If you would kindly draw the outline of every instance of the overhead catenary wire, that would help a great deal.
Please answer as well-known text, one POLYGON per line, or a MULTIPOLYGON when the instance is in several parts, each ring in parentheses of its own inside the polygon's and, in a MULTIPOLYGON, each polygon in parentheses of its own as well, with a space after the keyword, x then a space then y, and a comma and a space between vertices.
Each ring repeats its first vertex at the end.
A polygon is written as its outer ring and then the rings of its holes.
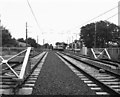
POLYGON ((106 19, 107 20, 108 20, 112 18, 117 15, 119 14, 117 13, 106 19))
POLYGON ((108 20, 119 14, 120 14, 120 11, 115 14, 106 19, 107 20, 108 20))
MULTIPOLYGON (((104 12, 93 18, 81 24, 80 26, 82 26, 87 23, 89 23, 89 22, 98 18, 102 16, 115 9, 119 7, 120 5, 119 5, 117 6, 116 6, 104 12)), ((107 20, 117 15, 119 13, 117 13, 112 16, 106 19, 107 20)))
MULTIPOLYGON (((100 17, 113 10, 119 7, 120 5, 117 6, 112 8, 107 11, 106 11, 103 13, 102 13, 99 15, 91 19, 86 22, 85 22, 82 24, 81 23, 81 27, 84 23, 85 24, 91 21, 100 17)), ((112 18, 120 13, 120 12, 117 12, 117 13, 111 16, 104 20, 106 20, 106 21, 112 18)))
POLYGON ((27 1, 27 3, 29 7, 34 18, 39 29, 40 31, 40 27, 36 17, 30 4, 28 0, 27 1))
POLYGON ((81 24, 82 25, 83 25, 87 23, 100 17, 113 10, 119 7, 120 5, 117 6, 112 8, 107 11, 106 11, 103 13, 102 13, 99 15, 81 24))

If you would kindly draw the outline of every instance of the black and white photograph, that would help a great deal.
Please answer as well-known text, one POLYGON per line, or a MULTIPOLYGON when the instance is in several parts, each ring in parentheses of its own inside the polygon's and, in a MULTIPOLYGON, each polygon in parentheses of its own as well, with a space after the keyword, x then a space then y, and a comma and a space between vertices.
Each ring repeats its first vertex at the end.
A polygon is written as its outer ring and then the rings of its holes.
POLYGON ((102 96, 120 96, 120 0, 0 0, 0 97, 5 96, 11 95, 18 96, 63 96, 102 96))

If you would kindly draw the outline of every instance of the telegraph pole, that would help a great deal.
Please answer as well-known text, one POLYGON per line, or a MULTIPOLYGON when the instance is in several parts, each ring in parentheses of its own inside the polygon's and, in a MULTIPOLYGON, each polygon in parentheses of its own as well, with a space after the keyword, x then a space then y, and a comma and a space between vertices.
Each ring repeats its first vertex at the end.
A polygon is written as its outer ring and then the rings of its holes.
POLYGON ((38 43, 38 34, 37 36, 37 45, 38 43))
POLYGON ((120 0, 118 3, 118 26, 120 26, 120 0))
POLYGON ((37 36, 37 48, 38 46, 38 34, 37 36))
POLYGON ((95 23, 95 32, 94 43, 94 48, 96 48, 96 21, 95 23))
POLYGON ((27 38, 28 36, 27 35, 28 31, 27 33, 27 21, 26 24, 26 48, 28 43, 27 38))
POLYGON ((73 41, 73 35, 72 38, 72 51, 73 49, 73 44, 74 46, 73 41))
POLYGON ((45 42, 45 39, 43 39, 43 46, 45 42))
MULTIPOLYGON (((2 57, 2 32, 1 19, 1 13, 0 15, 0 50, 1 54, 0 54, 2 57)), ((1 69, 1 68, 0 67, 0 69, 1 69)))
POLYGON ((1 13, 0 15, 0 27, 1 25, 1 13))

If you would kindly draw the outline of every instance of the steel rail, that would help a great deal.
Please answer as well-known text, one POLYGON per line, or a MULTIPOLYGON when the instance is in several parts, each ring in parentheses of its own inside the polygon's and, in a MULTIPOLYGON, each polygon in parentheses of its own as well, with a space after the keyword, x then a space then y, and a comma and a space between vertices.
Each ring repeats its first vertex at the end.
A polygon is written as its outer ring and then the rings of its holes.
MULTIPOLYGON (((81 62, 89 65, 98 69, 101 69, 103 67, 97 66, 96 66, 88 62, 83 61, 78 58, 81 56, 75 56, 68 54, 62 52, 62 54, 64 54, 73 58, 76 60, 80 61, 81 62)), ((103 68, 104 70, 113 75, 119 78, 120 78, 120 74, 115 73, 107 69, 103 68)), ((93 59, 93 61, 97 61, 95 60, 93 59)), ((91 58, 90 60, 92 60, 91 58)), ((88 59, 89 59, 89 58, 88 57, 88 59)), ((100 61, 99 60, 99 62, 100 62, 100 61)))
MULTIPOLYGON (((73 56, 78 57, 83 57, 88 59, 91 60, 98 62, 105 63, 103 64, 107 64, 117 67, 115 68, 119 68, 120 66, 118 64, 120 63, 115 64, 117 63, 113 64, 115 63, 110 63, 106 61, 102 60, 94 59, 84 55, 77 55, 79 56, 75 55, 73 56)), ((69 55, 71 54, 67 53, 65 54, 69 54, 69 55)))
POLYGON ((44 57, 46 54, 46 52, 44 52, 44 53, 40 59, 39 58, 39 62, 38 60, 37 63, 32 67, 30 72, 28 76, 24 79, 22 83, 19 84, 15 87, 18 87, 25 83, 25 82, 33 72, 41 61, 44 57))
MULTIPOLYGON (((95 77, 92 76, 83 70, 81 69, 77 66, 65 58, 59 53, 58 52, 56 53, 66 61, 76 68, 78 70, 85 74, 88 78, 92 80, 96 83, 100 85, 102 89, 108 92, 109 94, 114 95, 120 95, 120 93, 117 92, 103 83, 95 78, 95 77)), ((70 55, 69 57, 71 57, 70 55)), ((64 53, 64 55, 65 55, 65 54, 64 53)), ((67 56, 67 55, 66 54, 66 56, 67 56)))
POLYGON ((7 62, 9 61, 3 59, 3 62, 8 64, 5 65, 8 65, 9 69, 9 72, 11 70, 13 74, 12 73, 13 76, 9 76, 7 74, 6 79, 7 77, 11 79, 10 82, 13 81, 15 82, 15 85, 14 86, 10 88, 12 93, 14 94, 18 93, 16 92, 19 91, 19 90, 22 86, 29 78, 30 76, 34 71, 37 67, 38 65, 44 57, 46 54, 46 52, 42 52, 38 54, 42 54, 41 55, 40 59, 38 56, 37 59, 38 57, 37 62, 36 60, 33 66, 30 66, 32 65, 28 63, 30 62, 29 59, 30 61, 32 57, 31 56, 31 51, 32 51, 31 47, 28 47, 25 54, 24 61, 23 59, 23 64, 19 66, 23 66, 20 68, 19 67, 20 72, 18 76, 17 72, 15 72, 15 71, 12 66, 11 68, 7 62), (14 78, 14 74, 15 76, 14 78))
POLYGON ((31 69, 30 73, 23 79, 25 80, 20 81, 22 82, 17 83, 13 90, 14 95, 18 95, 17 94, 20 88, 22 88, 22 87, 29 78, 30 76, 34 71, 37 67, 38 65, 44 57, 46 54, 46 52, 43 52, 42 56, 40 58, 31 69))

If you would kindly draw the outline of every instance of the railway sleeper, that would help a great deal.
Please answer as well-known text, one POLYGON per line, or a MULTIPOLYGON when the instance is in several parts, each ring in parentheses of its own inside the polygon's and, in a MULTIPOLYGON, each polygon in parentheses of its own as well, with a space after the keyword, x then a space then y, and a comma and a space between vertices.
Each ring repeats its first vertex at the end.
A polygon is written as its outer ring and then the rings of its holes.
MULTIPOLYGON (((115 91, 114 90, 103 83, 97 80, 97 79, 90 75, 86 72, 75 65, 71 62, 65 58, 59 53, 56 53, 60 56, 74 67, 78 70, 80 71, 87 77, 91 80, 93 81, 102 88, 102 90, 106 91, 107 92, 112 95, 120 95, 120 93, 119 93, 115 91)), ((69 57, 71 57, 70 55, 69 57)), ((64 55, 65 55, 65 54, 64 53, 64 55)))

